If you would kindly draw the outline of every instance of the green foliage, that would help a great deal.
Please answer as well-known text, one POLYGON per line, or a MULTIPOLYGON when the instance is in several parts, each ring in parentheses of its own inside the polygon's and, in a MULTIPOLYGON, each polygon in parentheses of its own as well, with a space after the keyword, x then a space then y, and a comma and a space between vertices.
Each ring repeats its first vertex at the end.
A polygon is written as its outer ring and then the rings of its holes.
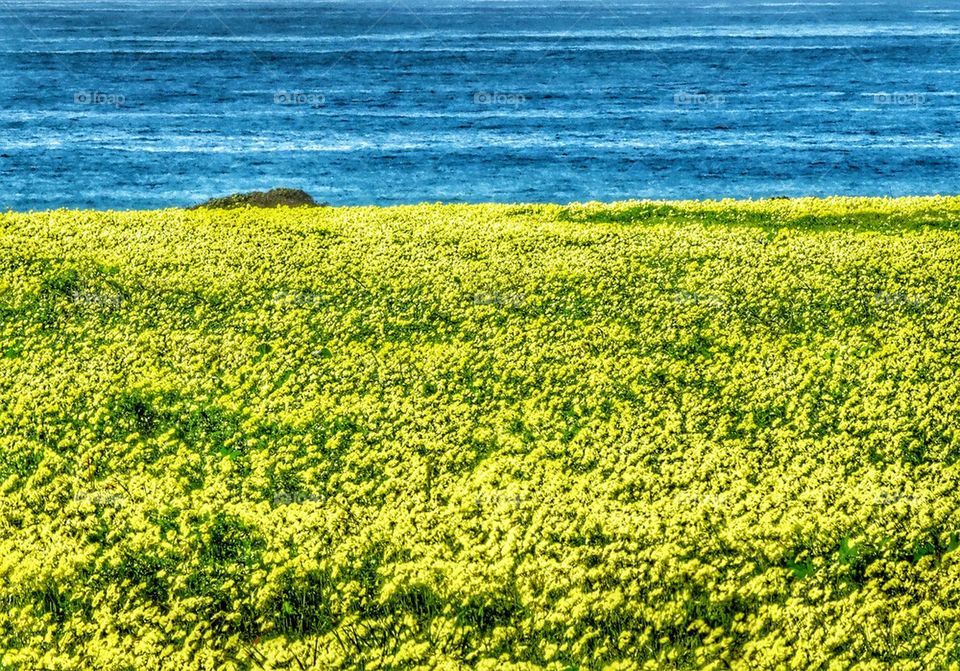
POLYGON ((254 209, 109 213, 0 214, 0 669, 550 669, 958 668, 960 661, 960 432, 960 297, 960 198, 719 202, 254 209))

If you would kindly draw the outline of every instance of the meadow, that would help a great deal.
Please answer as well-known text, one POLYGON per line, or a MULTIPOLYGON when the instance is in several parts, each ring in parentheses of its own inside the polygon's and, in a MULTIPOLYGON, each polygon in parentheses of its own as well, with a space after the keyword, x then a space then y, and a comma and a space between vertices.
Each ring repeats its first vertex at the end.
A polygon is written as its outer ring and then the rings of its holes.
POLYGON ((429 205, 374 208, 118 212, 66 211, 0 214, 0 670, 424 669, 960 669, 960 197, 545 205, 429 205))

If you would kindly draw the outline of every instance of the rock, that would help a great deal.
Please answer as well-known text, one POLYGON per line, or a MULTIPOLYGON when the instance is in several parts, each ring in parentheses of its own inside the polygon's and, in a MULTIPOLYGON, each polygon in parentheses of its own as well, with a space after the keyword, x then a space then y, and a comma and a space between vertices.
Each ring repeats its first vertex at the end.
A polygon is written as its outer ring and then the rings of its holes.
POLYGON ((257 191, 253 192, 236 194, 224 197, 214 198, 190 208, 191 209, 233 209, 247 206, 264 208, 287 207, 328 207, 328 203, 318 203, 307 193, 298 189, 278 188, 263 192, 257 191))

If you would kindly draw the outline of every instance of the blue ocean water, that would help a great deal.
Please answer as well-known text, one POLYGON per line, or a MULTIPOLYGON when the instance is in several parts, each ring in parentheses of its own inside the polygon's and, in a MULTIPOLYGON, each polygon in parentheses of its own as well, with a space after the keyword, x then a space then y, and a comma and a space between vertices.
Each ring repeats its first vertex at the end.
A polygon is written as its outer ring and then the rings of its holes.
POLYGON ((62 207, 147 208, 189 204, 215 195, 278 186, 302 187, 318 198, 338 204, 388 204, 427 201, 575 201, 638 198, 711 198, 845 194, 884 195, 960 193, 960 7, 956 0, 762 2, 754 0, 348 0, 173 0, 0 0, 0 210, 62 207))

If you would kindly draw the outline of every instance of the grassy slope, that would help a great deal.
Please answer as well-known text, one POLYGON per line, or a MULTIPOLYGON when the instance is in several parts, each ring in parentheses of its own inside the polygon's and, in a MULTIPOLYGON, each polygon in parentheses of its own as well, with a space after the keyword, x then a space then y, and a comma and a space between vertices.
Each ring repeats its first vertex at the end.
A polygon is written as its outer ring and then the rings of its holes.
POLYGON ((812 668, 860 661, 864 668, 940 668, 960 661, 960 510, 957 418, 960 414, 960 199, 555 206, 450 206, 282 211, 0 214, 0 668, 328 668, 529 664, 518 668, 598 668, 614 661, 657 668, 812 668))

